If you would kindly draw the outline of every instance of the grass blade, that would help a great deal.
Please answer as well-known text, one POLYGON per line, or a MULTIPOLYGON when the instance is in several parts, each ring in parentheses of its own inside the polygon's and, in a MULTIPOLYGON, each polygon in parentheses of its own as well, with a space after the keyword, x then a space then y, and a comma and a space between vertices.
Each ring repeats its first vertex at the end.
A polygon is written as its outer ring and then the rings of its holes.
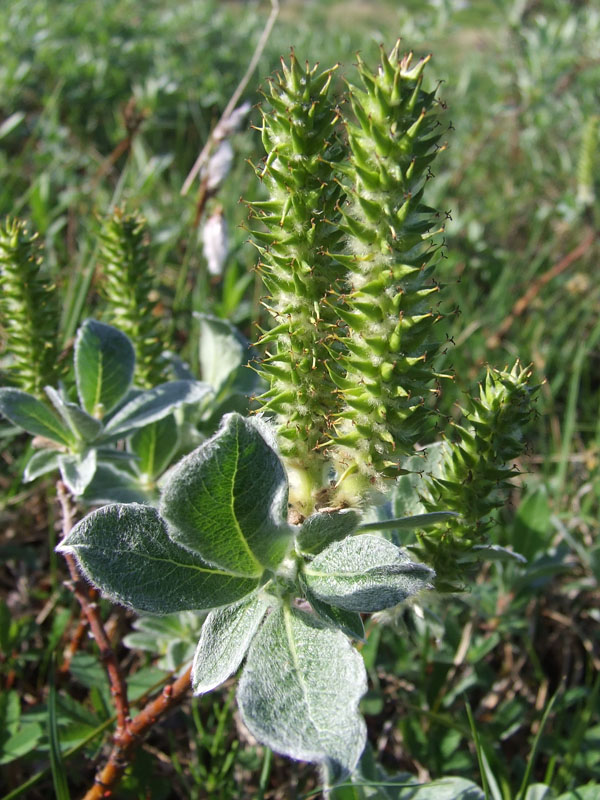
POLYGON ((57 800, 70 800, 70 795, 66 773, 61 751, 57 722, 56 705, 55 668, 54 659, 50 665, 49 684, 48 711, 48 732, 50 748, 50 762, 54 788, 57 800))
POLYGON ((528 760, 524 776, 517 796, 517 800, 524 800, 525 794, 530 781, 532 771, 534 766, 541 737, 555 702, 558 696, 558 690, 550 700, 545 710, 533 743, 532 749, 528 760))

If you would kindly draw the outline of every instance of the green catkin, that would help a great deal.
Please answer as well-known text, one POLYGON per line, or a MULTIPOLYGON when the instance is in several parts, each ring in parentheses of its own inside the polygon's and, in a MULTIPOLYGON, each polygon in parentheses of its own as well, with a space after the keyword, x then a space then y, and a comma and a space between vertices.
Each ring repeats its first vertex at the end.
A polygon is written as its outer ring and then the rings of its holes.
POLYGON ((426 480, 422 501, 428 511, 443 509, 458 512, 461 516, 448 522, 444 527, 421 534, 413 549, 419 557, 435 569, 437 576, 436 586, 439 590, 450 591, 462 588, 464 584, 467 554, 475 546, 486 544, 488 532, 493 522, 492 512, 502 506, 512 478, 519 473, 513 462, 523 451, 523 431, 533 413, 532 398, 538 388, 527 385, 532 373, 517 361, 511 370, 500 371, 489 368, 476 398, 469 398, 462 411, 464 418, 463 424, 454 426, 459 436, 457 442, 447 445, 439 474, 426 480))
POLYGON ((29 233, 24 222, 17 220, 8 220, 0 228, 0 308, 6 337, 5 350, 12 355, 13 362, 9 368, 12 379, 21 389, 42 399, 46 399, 43 387, 56 381, 57 373, 59 308, 54 284, 41 274, 42 261, 36 234, 29 233))
POLYGON ((337 402, 335 387, 329 375, 328 364, 332 357, 331 346, 336 319, 326 299, 343 274, 343 268, 329 255, 338 245, 342 235, 336 224, 342 191, 332 174, 332 165, 342 157, 343 150, 336 132, 337 110, 329 96, 333 69, 319 73, 317 67, 301 66, 292 51, 288 67, 282 59, 282 75, 271 82, 267 99, 270 107, 263 111, 261 132, 267 158, 256 170, 268 192, 269 200, 250 204, 253 217, 265 226, 267 230, 253 229, 261 259, 259 265, 269 295, 264 303, 274 320, 274 327, 262 335, 259 343, 266 347, 266 354, 258 369, 270 387, 259 399, 263 409, 276 415, 279 445, 290 473, 291 502, 301 513, 309 513, 326 478, 327 462, 319 448, 329 436, 330 418, 337 402))
POLYGON ((155 311, 157 301, 152 298, 154 279, 150 266, 145 219, 137 214, 125 214, 117 209, 105 222, 101 234, 102 292, 106 302, 109 321, 126 334, 134 345, 136 356, 136 384, 142 388, 151 388, 162 381, 162 370, 160 359, 162 348, 155 311))
POLYGON ((435 93, 422 90, 423 71, 429 56, 412 65, 412 53, 400 58, 398 42, 388 57, 382 49, 380 67, 374 75, 359 58, 358 68, 365 90, 350 86, 350 100, 356 121, 346 121, 350 160, 341 170, 348 199, 343 208, 340 226, 346 235, 345 252, 337 255, 347 269, 345 292, 339 294, 335 309, 348 330, 341 338, 343 376, 333 373, 344 407, 335 415, 335 429, 329 450, 341 477, 340 500, 348 502, 382 477, 398 475, 398 466, 424 432, 427 412, 424 404, 436 375, 431 360, 438 347, 433 328, 440 317, 436 307, 437 284, 432 279, 435 256, 439 249, 430 238, 440 231, 439 214, 422 203, 423 188, 431 174, 430 164, 442 148, 439 143, 443 132, 435 93))

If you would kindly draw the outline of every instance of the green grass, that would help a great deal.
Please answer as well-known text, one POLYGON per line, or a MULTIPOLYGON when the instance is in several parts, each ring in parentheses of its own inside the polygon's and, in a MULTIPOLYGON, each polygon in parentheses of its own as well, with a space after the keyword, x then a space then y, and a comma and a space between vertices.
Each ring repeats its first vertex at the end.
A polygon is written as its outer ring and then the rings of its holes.
MULTIPOLYGON (((371 743, 385 769, 434 778, 452 774, 497 785, 502 799, 524 797, 527 782, 548 782, 557 794, 600 778, 599 643, 600 549, 598 534, 600 441, 598 372, 600 292, 595 274, 600 220, 599 141, 591 153, 595 199, 585 206, 579 197, 581 151, 586 125, 598 111, 600 12, 593 2, 382 2, 290 2, 283 2, 280 18, 243 99, 258 103, 258 88, 292 44, 301 59, 351 64, 356 50, 373 63, 378 42, 392 43, 398 34, 417 52, 434 52, 432 75, 445 80, 440 89, 452 127, 428 200, 452 214, 446 222, 447 257, 441 270, 450 342, 439 366, 453 369, 455 380, 444 385, 439 410, 448 416, 489 364, 532 362, 542 386, 520 484, 494 532, 495 541, 526 554, 528 566, 489 565, 469 595, 427 601, 372 626, 363 651, 372 683, 364 704, 371 743), (560 272, 554 268, 587 239, 588 245, 560 272), (538 289, 521 311, 517 303, 534 285, 538 289)), ((173 348, 195 368, 198 350, 193 311, 208 311, 233 319, 249 336, 258 317, 260 293, 240 195, 252 200, 261 190, 247 161, 261 158, 256 131, 244 129, 233 137, 235 163, 217 197, 230 226, 230 254, 222 282, 208 277, 197 228, 195 194, 179 196, 183 181, 246 67, 269 10, 268 3, 248 2, 139 2, 124 0, 68 2, 8 0, 0 6, 0 214, 27 217, 45 244, 45 268, 59 286, 63 300, 61 339, 67 347, 81 318, 102 315, 96 242, 100 219, 116 204, 142 213, 148 221, 160 309, 173 348), (128 149, 116 150, 126 137, 125 107, 132 100, 143 119, 128 149)), ((54 649, 61 656, 79 621, 47 534, 56 519, 50 482, 22 486, 23 441, 1 422, 0 586, 7 603, 0 606, 0 683, 3 698, 17 691, 21 710, 11 729, 25 740, 18 759, 7 759, 0 724, 1 791, 7 792, 39 776, 20 796, 46 798, 60 769, 59 746, 73 797, 88 787, 113 715, 105 677, 87 639, 50 699, 45 688, 54 649)), ((186 797, 294 797, 314 791, 317 779, 310 770, 266 753, 239 733, 227 692, 192 702, 161 726, 126 778, 120 797, 186 797)), ((149 654, 122 648, 118 654, 132 666, 134 695, 165 679, 149 654)), ((124 633, 131 628, 130 616, 106 605, 108 623, 124 633)))

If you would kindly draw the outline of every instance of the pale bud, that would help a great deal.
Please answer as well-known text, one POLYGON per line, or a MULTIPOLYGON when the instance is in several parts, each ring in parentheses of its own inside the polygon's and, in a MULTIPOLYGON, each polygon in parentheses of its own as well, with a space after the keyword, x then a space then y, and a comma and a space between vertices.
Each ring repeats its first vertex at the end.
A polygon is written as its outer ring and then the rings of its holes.
POLYGON ((209 274, 214 276, 218 276, 222 274, 223 268, 229 252, 229 243, 227 226, 222 207, 219 206, 205 222, 202 233, 203 239, 203 253, 206 260, 209 274))
POLYGON ((233 149, 229 141, 225 140, 220 143, 208 162, 204 171, 206 178, 206 187, 209 192, 215 192, 220 186, 230 171, 233 161, 233 149))
POLYGON ((227 138, 240 129, 242 122, 249 112, 251 107, 250 103, 246 101, 218 123, 214 130, 213 135, 216 140, 222 140, 227 138))

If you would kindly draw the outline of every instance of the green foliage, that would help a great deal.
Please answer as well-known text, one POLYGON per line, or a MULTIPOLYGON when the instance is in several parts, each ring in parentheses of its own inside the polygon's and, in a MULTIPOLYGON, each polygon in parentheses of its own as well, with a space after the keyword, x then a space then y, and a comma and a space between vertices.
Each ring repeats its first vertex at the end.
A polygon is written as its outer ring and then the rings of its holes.
POLYGON ((138 611, 159 614, 212 609, 203 626, 192 669, 192 682, 197 693, 213 690, 235 672, 249 651, 237 697, 245 723, 259 740, 285 754, 325 765, 332 780, 352 771, 365 743, 364 725, 356 709, 365 688, 362 661, 345 637, 363 638, 359 611, 370 612, 392 607, 428 587, 433 574, 427 566, 412 563, 396 545, 371 534, 355 535, 358 514, 351 510, 313 515, 324 519, 293 526, 287 522, 287 485, 284 466, 269 442, 270 434, 264 423, 232 414, 225 416, 218 432, 169 472, 158 509, 138 504, 108 505, 88 515, 74 527, 57 549, 75 556, 84 574, 108 596, 138 611), (297 600, 312 602, 314 615, 293 607, 297 600), (340 727, 326 724, 331 715, 339 717, 340 727), (302 553, 302 547, 320 551, 317 556, 302 553), (336 686, 328 695, 323 692, 325 686, 336 686))
POLYGON ((600 132, 600 115, 595 114, 589 117, 583 129, 577 171, 577 200, 585 207, 593 206, 596 196, 595 182, 596 168, 598 161, 598 151, 600 132))
POLYGON ((9 373, 18 386, 38 397, 43 396, 43 389, 46 384, 53 383, 58 371, 58 304, 55 285, 41 272, 42 261, 36 235, 30 234, 22 221, 6 221, 0 230, 0 318, 6 334, 5 349, 14 359, 9 365, 9 373))
POLYGON ((192 659, 205 617, 202 613, 188 611, 162 616, 140 616, 132 622, 133 632, 126 635, 123 639, 123 644, 131 649, 144 650, 155 655, 160 653, 161 657, 155 664, 158 668, 170 671, 175 671, 192 659))
POLYGON ((266 568, 277 568, 285 556, 290 544, 291 530, 284 520, 287 512, 287 482, 285 472, 275 453, 255 427, 248 425, 238 414, 224 416, 220 430, 211 440, 182 460, 171 473, 161 496, 160 512, 169 525, 171 538, 186 548, 192 549, 209 562, 236 574, 251 577, 260 577, 266 568), (261 476, 259 494, 257 490, 257 476, 261 476))
MULTIPOLYGON (((134 349, 128 337, 113 327, 88 319, 81 327, 76 338, 74 361, 75 378, 80 405, 70 402, 64 392, 45 386, 45 392, 54 409, 32 395, 16 389, 0 388, 0 412, 14 424, 36 437, 45 449, 33 455, 25 468, 25 480, 32 480, 59 467, 64 482, 75 495, 83 494, 94 478, 99 461, 137 458, 156 474, 157 467, 150 458, 154 459, 156 441, 149 443, 137 437, 127 455, 117 451, 113 444, 164 419, 176 408, 186 403, 198 403, 210 393, 210 387, 199 382, 188 380, 171 381, 145 391, 130 391, 135 365, 134 349)), ((159 467, 165 467, 167 458, 163 452, 159 467)), ((155 428, 145 436, 156 437, 157 432, 155 428)), ((142 487, 148 480, 148 476, 141 476, 142 487)))
POLYGON ((426 566, 414 563, 392 543, 373 535, 363 534, 331 544, 308 564, 302 573, 309 591, 320 600, 349 611, 372 612, 395 606, 417 592, 429 587, 428 581, 433 577, 432 571, 426 566))
POLYGON ((192 686, 195 694, 203 694, 211 691, 222 684, 238 670, 255 635, 269 607, 268 597, 258 593, 237 605, 213 611, 209 614, 203 626, 194 657, 192 672, 192 686))
POLYGON ((258 579, 215 567, 204 561, 198 553, 182 547, 172 538, 165 522, 154 508, 135 504, 105 506, 85 517, 59 546, 60 551, 74 554, 85 574, 107 594, 116 600, 141 612, 160 613, 207 609, 237 601, 254 590, 258 584, 258 579))
POLYGON ((343 634, 322 624, 312 615, 297 609, 282 607, 271 613, 252 643, 238 689, 238 701, 244 723, 268 746, 291 757, 325 765, 327 778, 334 781, 353 770, 366 742, 366 726, 358 711, 358 703, 366 688, 366 676, 362 660, 343 634))
POLYGON ((150 265, 147 226, 142 217, 137 214, 125 214, 117 209, 104 223, 101 238, 102 243, 100 258, 103 266, 101 287, 107 304, 108 315, 112 323, 129 337, 135 348, 135 376, 137 385, 147 389, 159 383, 162 376, 162 368, 159 358, 164 348, 158 330, 156 311, 157 300, 152 294, 154 279, 150 265))
POLYGON ((42 736, 42 726, 36 722, 30 722, 21 719, 21 710, 18 692, 14 691, 3 692, 0 698, 0 719, 1 723, 0 746, 0 764, 6 764, 35 749, 42 736))
MULTIPOLYGON (((369 690, 360 703, 379 762, 397 769, 425 769, 432 779, 419 787, 408 773, 388 774, 368 750, 350 779, 331 796, 359 798, 480 797, 479 755, 489 796, 571 800, 596 797, 599 779, 596 632, 600 560, 597 542, 597 358, 599 290, 593 275, 599 244, 593 233, 598 207, 593 165, 597 160, 598 12, 593 2, 394 2, 368 4, 287 0, 258 71, 267 75, 291 41, 326 65, 342 59, 346 66, 334 73, 328 101, 350 126, 358 124, 337 88, 338 71, 356 83, 350 56, 399 31, 418 53, 435 52, 428 77, 450 79, 435 93, 456 130, 426 189, 428 205, 451 210, 435 270, 445 290, 421 302, 434 316, 458 308, 450 340, 426 367, 455 375, 435 401, 442 444, 431 445, 431 429, 418 440, 426 450, 395 465, 410 471, 389 485, 391 505, 338 510, 336 506, 363 493, 364 481, 350 475, 335 492, 325 467, 333 445, 308 452, 314 468, 306 491, 303 471, 289 469, 292 499, 309 497, 293 520, 295 553, 303 565, 296 583, 298 601, 326 624, 357 640, 369 674, 369 690), (423 534, 442 502, 438 490, 426 491, 463 437, 444 422, 455 401, 470 393, 481 364, 513 363, 516 355, 548 378, 522 461, 524 502, 499 513, 493 509, 467 527, 463 519, 423 534), (458 597, 429 595, 379 615, 378 623, 322 601, 308 589, 305 572, 328 547, 375 531, 404 547, 429 542, 442 554, 447 537, 460 562, 446 588, 472 588, 458 597), (561 687, 544 729, 537 708, 556 686, 561 687), (466 696, 474 711, 476 742, 463 714, 466 696), (483 558, 488 562, 476 582, 474 571, 483 558), (529 760, 534 741, 540 752, 534 765, 529 760)), ((255 186, 243 158, 257 161, 258 137, 253 131, 235 135, 233 170, 218 196, 233 235, 222 282, 208 282, 193 222, 195 202, 178 194, 183 179, 243 71, 269 5, 181 1, 175 9, 151 1, 141 16, 134 0, 107 0, 100 20, 93 0, 83 0, 76 15, 66 3, 10 0, 0 8, 0 210, 30 219, 44 241, 44 275, 59 288, 63 313, 60 341, 68 347, 82 317, 106 313, 92 215, 116 207, 139 208, 148 221, 167 345, 166 369, 178 379, 200 378, 214 389, 200 400, 105 445, 80 505, 110 502, 158 503, 164 470, 215 431, 225 411, 247 411, 248 395, 265 391, 243 367, 250 353, 244 340, 222 316, 247 329, 250 319, 265 329, 251 272, 252 248, 245 248, 238 197, 263 200, 268 180, 255 186), (142 121, 128 146, 129 124, 142 121)), ((18 738, 24 730, 25 743, 0 780, 9 797, 50 795, 45 667, 78 626, 65 591, 60 592, 61 562, 50 556, 40 534, 47 482, 22 488, 17 476, 26 465, 29 479, 57 469, 74 430, 98 425, 76 401, 70 377, 64 390, 37 394, 46 411, 30 406, 25 421, 59 437, 58 449, 24 450, 11 425, 1 426, 0 582, 11 589, 0 605, 0 671, 4 693, 20 698, 18 738)), ((128 796, 268 796, 291 784, 303 796, 316 791, 310 770, 236 740, 231 699, 218 693, 189 702, 169 725, 155 727, 152 744, 170 759, 153 768, 150 752, 142 752, 118 792, 128 796)), ((74 792, 83 790, 111 723, 109 684, 86 636, 57 690, 58 738, 74 792)), ((309 377, 338 415, 343 391, 333 389, 325 361, 338 382, 346 377, 341 339, 352 335, 346 321, 331 329, 336 304, 345 310, 344 271, 331 255, 352 256, 339 225, 341 212, 359 211, 345 155, 317 167, 337 171, 339 204, 329 216, 337 242, 312 258, 343 274, 319 310, 319 324, 333 337, 307 340, 323 357, 309 377)), ((127 653, 132 698, 160 682, 146 652, 160 655, 160 668, 174 668, 191 659, 205 613, 191 612, 137 619, 131 645, 147 651, 127 653)), ((265 592, 252 593, 238 603, 281 597, 292 580, 292 569, 265 592)), ((304 432, 323 443, 346 423, 331 417, 304 432)), ((112 630, 126 631, 131 615, 101 603, 112 630)), ((17 360, 10 352, 6 316, 0 329, 6 373, 17 360)), ((279 440, 303 453, 304 441, 292 434, 279 440)), ((271 355, 290 352, 279 338, 267 345, 271 355)), ((211 629, 226 640, 223 608, 211 629)), ((361 442, 361 470, 368 473, 368 442, 361 442)), ((353 463, 353 452, 339 450, 340 469, 353 463)), ((69 462, 63 466, 74 489, 77 476, 69 462)), ((78 471, 90 475, 94 455, 78 471)), ((492 494, 497 503, 505 490, 495 484, 492 494)), ((282 233, 275 219, 265 230, 282 233)))

